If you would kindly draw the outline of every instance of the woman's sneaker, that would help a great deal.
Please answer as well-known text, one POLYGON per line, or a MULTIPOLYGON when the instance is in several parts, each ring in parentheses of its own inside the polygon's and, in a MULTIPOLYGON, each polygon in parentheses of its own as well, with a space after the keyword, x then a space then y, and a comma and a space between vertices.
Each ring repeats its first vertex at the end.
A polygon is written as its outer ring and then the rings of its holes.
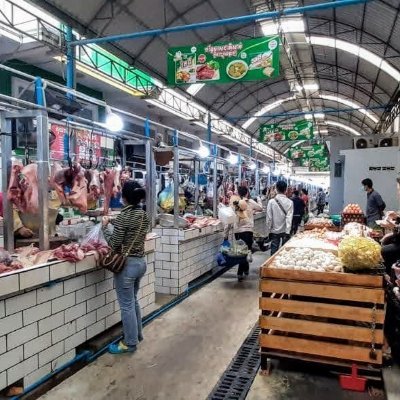
POLYGON ((113 343, 109 345, 108 349, 109 353, 114 354, 132 353, 136 351, 138 347, 134 346, 127 346, 122 340, 118 343, 113 343))

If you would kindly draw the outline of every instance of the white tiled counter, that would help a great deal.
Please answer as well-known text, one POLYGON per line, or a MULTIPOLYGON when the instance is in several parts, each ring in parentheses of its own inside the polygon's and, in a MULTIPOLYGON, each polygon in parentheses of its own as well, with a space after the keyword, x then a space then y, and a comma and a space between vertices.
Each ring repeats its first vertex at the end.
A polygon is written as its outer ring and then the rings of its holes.
POLYGON ((185 230, 170 228, 163 228, 159 227, 152 230, 161 237, 161 244, 156 249, 155 254, 156 292, 175 295, 183 293, 188 288, 188 283, 194 280, 210 270, 217 265, 216 258, 224 237, 222 224, 215 226, 211 226, 200 229, 191 229, 185 230))
MULTIPOLYGON (((21 270, 0 276, 0 390, 22 379, 25 388, 74 358, 78 346, 121 321, 119 307, 114 286, 112 272, 97 268, 94 255, 89 255, 82 261, 76 263, 66 262, 56 262, 21 270)), ((147 271, 141 282, 139 296, 143 317, 155 310, 155 249, 160 239, 149 239, 145 244, 147 267, 147 271)))
POLYGON ((266 212, 264 211, 262 212, 256 213, 254 216, 254 232, 260 234, 261 236, 265 236, 266 234, 266 212))

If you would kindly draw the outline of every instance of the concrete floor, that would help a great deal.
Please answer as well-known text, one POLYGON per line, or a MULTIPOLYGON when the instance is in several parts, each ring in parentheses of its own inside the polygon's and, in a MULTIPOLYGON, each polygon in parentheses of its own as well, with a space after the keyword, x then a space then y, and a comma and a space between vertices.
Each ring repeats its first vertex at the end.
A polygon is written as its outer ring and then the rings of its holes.
POLYGON ((105 399, 154 400, 202 400, 206 399, 257 320, 259 314, 258 307, 258 274, 259 266, 267 258, 267 253, 255 254, 254 261, 251 265, 251 274, 245 282, 238 283, 236 277, 236 267, 191 296, 159 318, 150 323, 144 330, 145 339, 136 353, 132 355, 113 356, 106 354, 40 398, 48 400, 68 400, 72 399, 99 400, 105 399))
MULTIPOLYGON (((131 355, 114 356, 106 354, 65 381, 42 397, 43 400, 70 400, 74 399, 97 400, 205 400, 208 396, 258 319, 258 273, 259 267, 267 257, 268 253, 256 253, 251 268, 251 273, 247 281, 238 284, 236 277, 236 268, 229 271, 191 296, 144 328, 145 340, 135 354, 131 355)), ((337 377, 318 374, 318 371, 291 370, 288 364, 278 363, 270 376, 265 377, 258 374, 247 397, 248 400, 327 400, 400 400, 399 370, 395 368, 386 370, 387 398, 381 389, 363 393, 341 391, 337 377)), ((162 296, 158 299, 161 304, 167 302, 171 298, 162 296)))
MULTIPOLYGON (((362 393, 350 391, 342 390, 339 384, 339 380, 337 376, 319 373, 316 366, 313 370, 295 369, 291 369, 289 364, 276 361, 272 372, 269 376, 262 376, 258 374, 255 379, 246 400, 351 400, 391 400, 389 397, 386 398, 382 387, 376 387, 370 386, 368 391, 362 393)), ((392 397, 393 400, 400 398, 398 397, 392 397)))

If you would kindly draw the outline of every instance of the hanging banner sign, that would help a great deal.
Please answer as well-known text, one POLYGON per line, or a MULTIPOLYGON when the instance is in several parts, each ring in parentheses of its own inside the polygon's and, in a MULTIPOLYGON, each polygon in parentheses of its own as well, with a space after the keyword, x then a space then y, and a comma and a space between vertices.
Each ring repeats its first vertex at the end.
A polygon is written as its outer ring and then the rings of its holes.
POLYGON ((293 123, 279 124, 265 124, 260 126, 260 130, 259 141, 262 142, 286 141, 305 140, 309 140, 314 138, 313 123, 310 121, 305 120, 301 120, 293 123))
POLYGON ((168 70, 167 83, 172 86, 184 84, 205 83, 230 83, 240 81, 251 81, 268 79, 279 76, 279 36, 271 36, 240 41, 193 45, 191 46, 170 48, 168 52, 168 70))
POLYGON ((94 164, 99 162, 101 155, 101 136, 95 133, 88 130, 76 130, 74 131, 76 142, 76 147, 75 151, 77 160, 87 162, 89 162, 91 155, 91 159, 94 164))
POLYGON ((59 161, 64 159, 65 145, 64 147, 66 133, 66 129, 65 126, 55 124, 51 124, 50 130, 54 135, 52 139, 53 139, 53 141, 50 147, 50 159, 59 161))
POLYGON ((325 147, 325 144, 314 144, 310 146, 305 146, 296 148, 296 147, 289 150, 288 153, 288 157, 295 160, 296 159, 300 159, 321 158, 326 156, 327 155, 327 151, 325 147))
POLYGON ((329 171, 330 169, 330 164, 329 157, 325 157, 321 158, 314 158, 309 160, 309 171, 312 172, 318 172, 329 171))

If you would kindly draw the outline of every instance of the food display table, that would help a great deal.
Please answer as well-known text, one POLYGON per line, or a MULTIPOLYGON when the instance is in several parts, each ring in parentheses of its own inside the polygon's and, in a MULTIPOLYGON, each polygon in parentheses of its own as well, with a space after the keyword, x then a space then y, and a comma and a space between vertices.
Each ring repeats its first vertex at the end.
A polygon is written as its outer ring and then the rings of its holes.
POLYGON ((289 358, 351 368, 352 363, 356 363, 359 367, 369 371, 378 371, 382 364, 382 348, 384 340, 383 326, 385 318, 385 295, 383 285, 383 276, 350 273, 320 272, 274 268, 274 256, 262 266, 260 273, 260 290, 262 294, 259 303, 261 314, 259 323, 261 330, 260 342, 262 358, 262 369, 266 368, 267 358, 289 358))
MULTIPOLYGON (((53 262, 0 275, 0 390, 21 380, 25 388, 74 358, 76 354, 76 348, 121 321, 120 311, 114 287, 113 274, 107 270, 96 268, 95 255, 89 255, 79 262, 53 262)), ((144 317, 155 310, 155 249, 158 245, 160 238, 154 238, 146 241, 145 245, 147 268, 146 275, 142 278, 139 299, 144 317)))
POLYGON ((189 283, 214 268, 217 264, 216 258, 224 237, 223 227, 220 223, 218 226, 210 226, 200 229, 189 229, 185 230, 179 229, 158 227, 152 230, 161 237, 161 244, 156 248, 155 257, 156 292, 160 293, 177 295, 183 293, 187 288, 189 283))

